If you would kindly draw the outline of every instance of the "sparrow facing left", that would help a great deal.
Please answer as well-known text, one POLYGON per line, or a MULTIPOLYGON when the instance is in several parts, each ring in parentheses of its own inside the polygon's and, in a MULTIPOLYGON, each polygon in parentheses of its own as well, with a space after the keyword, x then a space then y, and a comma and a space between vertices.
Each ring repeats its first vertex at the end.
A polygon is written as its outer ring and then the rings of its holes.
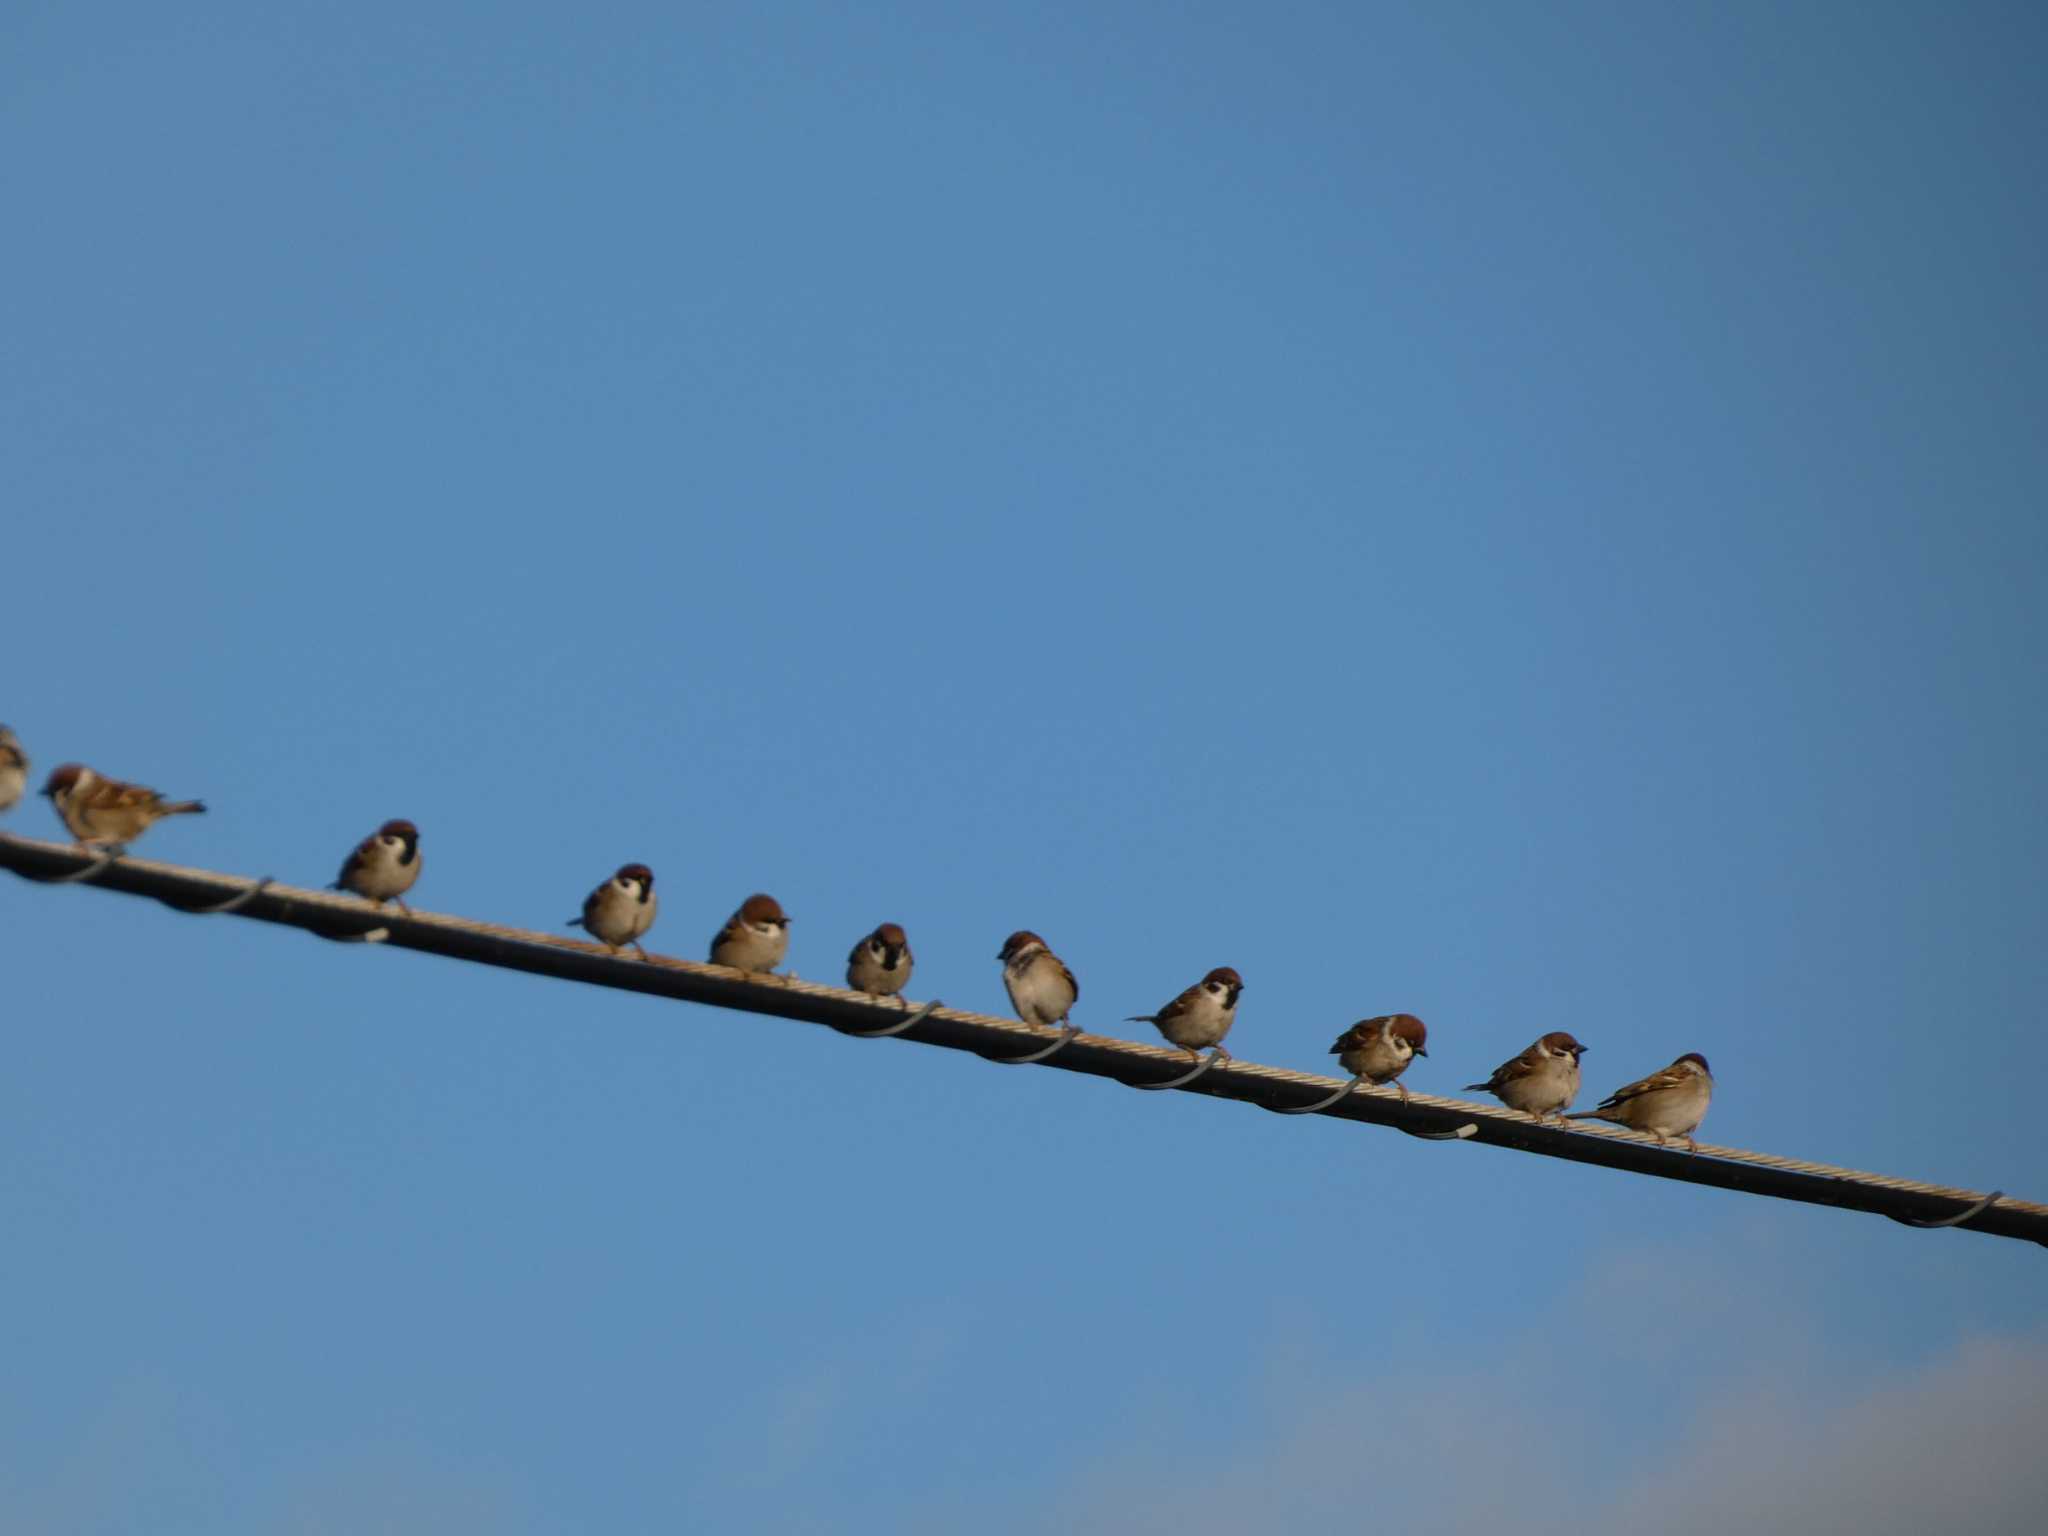
POLYGON ((757 893, 747 899, 713 938, 709 956, 711 962, 748 972, 771 973, 783 960, 787 951, 789 919, 774 897, 757 893))
POLYGON ((651 928, 657 914, 653 872, 643 864, 631 863, 621 866, 614 875, 591 892, 586 899, 580 916, 569 920, 568 926, 579 926, 614 952, 629 944, 644 961, 649 956, 638 940, 651 928))
POLYGON ((1571 1120, 1599 1119, 1651 1134, 1661 1143, 1673 1136, 1683 1136, 1690 1151, 1698 1151, 1694 1135, 1710 1104, 1713 1082, 1706 1059, 1698 1053, 1686 1053, 1665 1069, 1618 1089, 1593 1110, 1567 1116, 1571 1120))
POLYGON ((0 724, 0 811, 5 811, 17 803, 25 791, 30 763, 11 728, 0 724))
POLYGON ((154 789, 101 776, 81 764, 65 764, 52 771, 41 793, 51 798, 58 815, 83 849, 98 846, 118 850, 164 817, 205 812, 205 806, 199 801, 166 802, 154 789))
POLYGON ((911 976, 914 960, 904 931, 898 924, 885 922, 856 944, 848 958, 847 983, 850 988, 876 996, 900 995, 911 976))
POLYGON ((1131 1016, 1129 1022, 1152 1022, 1168 1042, 1198 1057, 1203 1049, 1214 1046, 1217 1056, 1230 1061, 1230 1054, 1221 1044, 1232 1027, 1243 981, 1232 967, 1221 967, 1210 970, 1201 981, 1189 987, 1153 1015, 1131 1016))
POLYGON ((1046 1026, 1065 1025, 1072 1007, 1078 1000, 1078 984, 1069 968, 1054 955, 1041 937, 1025 929, 1010 935, 997 955, 1004 965, 1003 978, 1015 1012, 1027 1023, 1046 1026))
POLYGON ((1405 1103, 1410 1095, 1404 1084, 1398 1081, 1416 1056, 1427 1056, 1425 1023, 1412 1014, 1398 1013, 1359 1021, 1338 1038, 1330 1049, 1347 1072, 1377 1086, 1393 1082, 1405 1103))
POLYGON ((395 903, 401 912, 411 915, 401 897, 413 887, 421 871, 420 833, 414 824, 402 818, 387 821, 351 851, 330 888, 350 891, 381 907, 387 901, 395 903))

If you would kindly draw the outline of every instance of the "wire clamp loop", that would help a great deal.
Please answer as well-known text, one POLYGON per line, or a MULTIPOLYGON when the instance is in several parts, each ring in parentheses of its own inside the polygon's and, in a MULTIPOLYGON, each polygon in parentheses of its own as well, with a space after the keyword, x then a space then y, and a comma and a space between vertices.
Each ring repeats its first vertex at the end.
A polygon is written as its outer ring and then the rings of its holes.
POLYGON ((940 1000, 934 999, 922 1005, 902 1021, 874 1029, 854 1029, 837 1026, 839 1032, 851 1038, 869 1039, 886 1038, 903 1033, 926 1019, 942 1004, 940 1000))
POLYGON ((1354 1077, 1346 1084, 1327 1096, 1307 1105, 1292 1107, 1262 1106, 1277 1114, 1294 1115, 1316 1113, 1327 1109, 1349 1095, 1365 1080, 1361 1077, 1354 1077))
POLYGON ((233 913, 239 911, 274 882, 273 877, 264 876, 242 891, 219 902, 194 905, 187 905, 167 900, 163 903, 178 911, 192 915, 217 915, 233 913))
POLYGON ((1126 1082, 1126 1086, 1142 1091, 1160 1091, 1188 1086, 1201 1077, 1220 1061, 1231 1059, 1219 1048, 1214 1049, 1189 1071, 1181 1075, 1163 1082, 1149 1083, 1126 1082))
POLYGON ((102 873, 126 851, 118 845, 101 850, 93 862, 79 869, 66 874, 42 877, 43 883, 64 884, 90 881, 102 873))
POLYGON ((2002 1191, 1995 1191, 1953 1215, 1944 1218, 1922 1219, 1893 1215, 1888 1218, 1907 1226, 1924 1229, 1937 1229, 1957 1226, 1979 1215, 2002 1197, 2002 1191))
POLYGON ((1046 1060, 1068 1045, 1082 1031, 1070 1023, 1063 1026, 1059 1038, 1041 1050, 1018 1056, 1004 1057, 985 1056, 985 1060, 997 1065, 1010 1066, 1032 1064, 1046 1060))
POLYGON ((1420 1139, 1435 1141, 1449 1141, 1470 1139, 1477 1134, 1478 1127, 1476 1123, 1469 1122, 1450 1130, 1435 1132, 1418 1131, 1397 1125, 1393 1127, 1407 1135, 1420 1139))
POLYGON ((379 926, 362 932, 335 932, 316 929, 308 929, 314 936, 330 942, 341 943, 362 943, 371 944, 387 942, 391 933, 389 927, 379 926))

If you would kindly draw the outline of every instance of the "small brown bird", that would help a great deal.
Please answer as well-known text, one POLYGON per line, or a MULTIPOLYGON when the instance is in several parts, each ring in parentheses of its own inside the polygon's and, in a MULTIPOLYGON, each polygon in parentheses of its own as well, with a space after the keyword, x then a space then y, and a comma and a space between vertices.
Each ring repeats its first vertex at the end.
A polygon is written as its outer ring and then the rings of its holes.
POLYGON ((1168 1042, 1198 1057, 1204 1048, 1214 1047, 1218 1057, 1229 1061, 1231 1055, 1221 1044, 1231 1029, 1244 981, 1232 967, 1221 967, 1210 970, 1201 981, 1187 988, 1154 1015, 1130 1016, 1129 1022, 1152 1022, 1168 1042))
POLYGON ((711 962, 748 972, 771 973, 783 960, 787 952, 789 918, 774 898, 763 893, 748 897, 713 939, 709 956, 711 962))
POLYGON ((0 725, 0 811, 5 811, 17 803, 25 792, 30 764, 13 731, 5 725, 0 725))
POLYGON ((1066 1024, 1071 1009, 1078 1000, 1078 984, 1070 970, 1036 933, 1020 929, 1006 940, 997 957, 1004 963, 1003 980, 1017 1015, 1027 1023, 1045 1026, 1066 1024))
POLYGON ((420 834, 414 823, 403 819, 388 820, 350 852, 331 888, 350 891, 381 907, 387 901, 395 903, 401 912, 411 915, 401 897, 413 887, 421 871, 420 834))
POLYGON ((1580 1089, 1580 1056, 1588 1049, 1567 1032, 1554 1030, 1535 1041, 1521 1054, 1500 1065, 1486 1082, 1466 1085, 1466 1091, 1484 1091, 1495 1095, 1511 1108, 1528 1113, 1539 1122, 1570 1107, 1580 1089))
POLYGON ((1338 1037, 1330 1049, 1347 1072, 1376 1086, 1393 1082, 1405 1103, 1410 1093, 1398 1080, 1416 1056, 1426 1056, 1427 1026, 1415 1015, 1399 1013, 1362 1020, 1338 1037))
POLYGON ((639 940, 651 927, 658 912, 653 872, 645 864, 631 863, 621 866, 613 877, 594 889, 586 899, 580 917, 569 919, 569 926, 580 926, 614 952, 629 945, 644 960, 649 957, 639 940))
POLYGON ((41 793, 51 798, 58 815, 82 848, 101 847, 118 851, 160 819, 176 815, 203 813, 206 808, 199 800, 168 802, 154 789, 104 777, 81 764, 65 764, 52 771, 41 793))
POLYGON ((1689 1151, 1697 1152, 1697 1143, 1692 1134, 1702 1121, 1711 1101, 1713 1081, 1706 1059, 1698 1053, 1686 1053, 1668 1067, 1618 1089, 1593 1110, 1566 1117, 1573 1120, 1599 1119, 1653 1135, 1661 1143, 1674 1136, 1684 1137, 1689 1151))
POLYGON ((905 932, 898 924, 885 922, 855 945, 848 958, 847 983, 850 988, 877 996, 899 996, 909 981, 914 963, 905 932))

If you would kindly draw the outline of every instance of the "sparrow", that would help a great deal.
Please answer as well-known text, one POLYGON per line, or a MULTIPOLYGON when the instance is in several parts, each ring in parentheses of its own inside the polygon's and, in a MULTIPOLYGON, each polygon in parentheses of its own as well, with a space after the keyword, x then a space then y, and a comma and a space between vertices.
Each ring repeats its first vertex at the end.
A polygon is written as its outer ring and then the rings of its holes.
POLYGON ((1217 1055, 1226 1060, 1232 1059, 1221 1043, 1233 1025, 1237 1003, 1244 984, 1234 968, 1222 967, 1210 970, 1200 982, 1187 988, 1153 1015, 1131 1016, 1129 1022, 1152 1022, 1168 1042, 1198 1057, 1203 1048, 1214 1047, 1217 1055))
POLYGON ((411 915, 401 898, 414 885, 421 871, 418 828, 408 820, 396 819, 385 822, 350 853, 330 888, 350 891, 381 907, 386 901, 395 902, 401 912, 411 915))
POLYGON ((711 962, 749 972, 771 973, 783 960, 787 951, 789 918, 774 898, 763 893, 748 897, 713 939, 709 956, 711 962))
POLYGON ((855 945, 848 958, 847 983, 850 988, 879 997, 899 995, 911 976, 914 961, 904 930, 896 923, 883 923, 855 945))
POLYGON ((1078 995, 1078 985, 1071 971, 1034 932, 1020 930, 1010 935, 997 955, 1004 965, 1003 978, 1015 1012, 1025 1022, 1038 1025, 1065 1024, 1078 995))
POLYGON ((1686 1053, 1665 1069, 1618 1089, 1592 1111, 1571 1115, 1569 1120, 1599 1119, 1651 1134, 1661 1143, 1673 1136, 1683 1136, 1690 1151, 1698 1151, 1692 1133, 1703 1120, 1711 1098, 1713 1082, 1707 1061, 1698 1053, 1686 1053))
POLYGON ((41 793, 51 798, 57 813, 82 848, 96 845, 117 850, 166 816, 204 813, 205 807, 199 800, 168 802, 155 790, 101 776, 81 764, 65 764, 52 771, 41 793))
POLYGON ((1588 1049, 1566 1031, 1553 1031, 1537 1039, 1524 1052, 1497 1067, 1486 1082, 1465 1085, 1465 1091, 1486 1091, 1510 1107, 1529 1114, 1540 1123, 1549 1116, 1561 1114, 1576 1099, 1580 1086, 1579 1057, 1588 1049))
POLYGON ((1347 1072, 1376 1086, 1393 1082, 1405 1103, 1409 1097, 1408 1089, 1398 1081, 1416 1056, 1426 1056, 1427 1027, 1418 1017, 1404 1012, 1362 1020, 1340 1035, 1330 1049, 1347 1072))
POLYGON ((0 811, 5 811, 17 803, 25 791, 30 761, 20 747, 13 731, 5 725, 0 725, 0 811))
POLYGON ((629 944, 644 961, 648 956, 638 940, 652 927, 658 908, 652 871, 643 864, 631 863, 621 866, 613 876, 595 889, 586 899, 580 917, 570 919, 567 926, 580 926, 614 952, 629 944))

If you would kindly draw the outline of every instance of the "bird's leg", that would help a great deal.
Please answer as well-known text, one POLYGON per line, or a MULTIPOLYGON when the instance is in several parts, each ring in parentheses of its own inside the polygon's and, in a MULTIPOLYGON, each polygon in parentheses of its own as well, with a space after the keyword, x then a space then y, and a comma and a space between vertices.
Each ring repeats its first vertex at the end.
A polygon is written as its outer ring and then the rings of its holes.
POLYGON ((636 940, 632 942, 632 948, 643 962, 648 961, 650 957, 644 947, 636 940))
POLYGON ((1398 1090, 1401 1100, 1406 1105, 1410 1099, 1410 1095, 1404 1084, 1397 1079, 1394 1084, 1398 1090))

